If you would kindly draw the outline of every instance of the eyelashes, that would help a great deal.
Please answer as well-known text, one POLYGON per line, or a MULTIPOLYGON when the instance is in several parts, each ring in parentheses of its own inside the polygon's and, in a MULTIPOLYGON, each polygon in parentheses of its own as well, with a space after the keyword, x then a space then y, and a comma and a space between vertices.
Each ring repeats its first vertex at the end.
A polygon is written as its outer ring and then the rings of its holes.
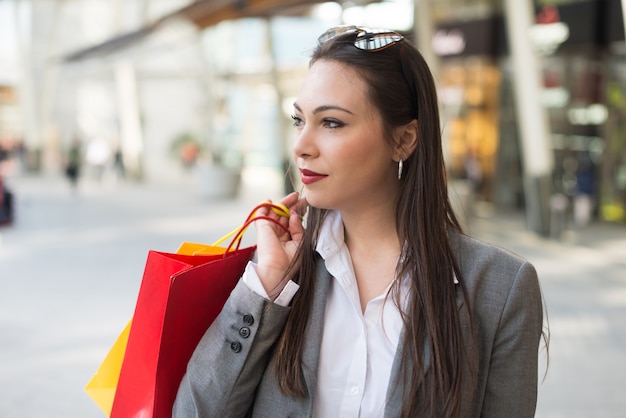
POLYGON ((325 118, 323 121, 324 126, 330 129, 337 129, 342 127, 346 124, 338 120, 331 118, 325 118))
POLYGON ((293 121, 293 126, 296 127, 302 126, 304 122, 303 121, 303 120, 300 116, 293 114, 292 113, 291 118, 293 121))
MULTIPOLYGON (((346 124, 338 119, 332 118, 325 118, 321 120, 321 126, 330 129, 336 129, 344 127, 346 124)), ((291 118, 293 121, 293 127, 300 127, 304 126, 304 120, 302 117, 292 113, 291 118)))

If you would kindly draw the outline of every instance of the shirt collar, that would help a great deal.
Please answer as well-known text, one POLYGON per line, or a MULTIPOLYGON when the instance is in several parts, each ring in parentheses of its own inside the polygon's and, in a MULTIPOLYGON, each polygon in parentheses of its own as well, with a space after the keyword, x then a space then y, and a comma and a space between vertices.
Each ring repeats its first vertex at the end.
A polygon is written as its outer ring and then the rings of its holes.
MULTIPOLYGON (((316 246, 316 250, 325 261, 330 257, 335 254, 345 245, 344 238, 344 230, 340 212, 336 210, 329 210, 323 222, 320 231, 318 241, 316 246)), ((453 272, 453 283, 456 285, 460 284, 455 274, 453 272)))
POLYGON ((332 255, 336 253, 345 245, 344 240, 344 230, 340 212, 335 210, 330 210, 327 214, 320 229, 316 250, 325 261, 327 259, 332 255))

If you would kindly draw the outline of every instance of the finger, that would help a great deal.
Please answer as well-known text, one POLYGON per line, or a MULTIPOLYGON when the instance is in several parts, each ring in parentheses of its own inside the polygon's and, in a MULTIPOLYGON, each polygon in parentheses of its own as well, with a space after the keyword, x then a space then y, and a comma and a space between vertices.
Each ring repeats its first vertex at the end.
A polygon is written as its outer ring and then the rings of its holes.
POLYGON ((262 219, 255 221, 257 233, 257 244, 261 247, 268 245, 271 246, 286 241, 290 239, 289 234, 282 228, 270 221, 262 219))
POLYGON ((263 207, 256 212, 255 217, 257 218, 254 223, 255 223, 257 231, 262 229, 282 241, 290 239, 288 229, 289 218, 283 215, 279 215, 270 207, 263 207), (260 217, 264 217, 266 219, 257 219, 260 217))
POLYGON ((304 234, 304 229, 302 223, 301 217, 295 210, 291 210, 290 215, 288 228, 290 233, 291 239, 296 242, 301 242, 303 238, 304 234))
POLYGON ((265 206, 266 210, 262 212, 258 212, 277 220, 286 227, 288 224, 288 219, 290 215, 290 207, 297 203, 298 199, 298 193, 294 192, 289 195, 285 197, 278 203, 274 203, 268 199, 264 203, 270 204, 265 206))
MULTIPOLYGON (((260 206, 256 211, 254 214, 256 216, 268 216, 269 208, 264 206, 260 206)), ((268 199, 266 202, 271 204, 272 203, 271 199, 268 199)))
POLYGON ((280 203, 285 206, 289 209, 297 203, 299 199, 299 193, 297 192, 293 192, 281 199, 280 203))
POLYGON ((304 215, 307 209, 308 205, 308 203, 305 198, 301 198, 303 199, 300 199, 293 205, 291 209, 298 213, 301 217, 304 215))
MULTIPOLYGON (((275 217, 276 216, 272 210, 268 207, 262 206, 254 213, 254 218, 263 217, 275 217)), ((270 222, 262 219, 258 219, 254 221, 255 227, 258 231, 265 228, 272 228, 276 226, 270 222)), ((269 198, 266 202, 273 203, 269 198)))

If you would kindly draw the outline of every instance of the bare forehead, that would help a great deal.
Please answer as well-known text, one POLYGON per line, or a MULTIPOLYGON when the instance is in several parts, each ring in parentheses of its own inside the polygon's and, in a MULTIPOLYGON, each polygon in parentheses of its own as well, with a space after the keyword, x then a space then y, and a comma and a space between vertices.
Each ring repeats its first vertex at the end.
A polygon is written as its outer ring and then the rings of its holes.
POLYGON ((301 86, 296 102, 301 106, 314 106, 334 104, 344 107, 355 107, 355 112, 359 106, 369 107, 369 100, 366 96, 366 83, 360 74, 350 66, 336 61, 321 60, 314 63, 310 68, 301 86))
POLYGON ((353 68, 349 65, 335 60, 318 60, 310 67, 306 78, 315 79, 322 82, 334 83, 342 83, 351 86, 360 85, 364 86, 365 82, 360 74, 353 68))

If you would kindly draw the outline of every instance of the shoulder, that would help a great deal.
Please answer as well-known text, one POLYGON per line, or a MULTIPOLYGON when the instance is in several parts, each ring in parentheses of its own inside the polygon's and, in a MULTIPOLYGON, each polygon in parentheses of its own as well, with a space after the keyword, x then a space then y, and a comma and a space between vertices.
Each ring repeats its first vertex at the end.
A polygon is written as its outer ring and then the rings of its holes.
POLYGON ((471 316, 466 315, 467 311, 463 310, 462 321, 472 321, 463 323, 464 328, 475 333, 478 362, 478 378, 474 385, 476 397, 474 403, 467 403, 466 416, 533 416, 536 401, 538 358, 538 346, 542 331, 543 313, 543 304, 536 270, 528 260, 508 250, 461 234, 450 233, 450 242, 458 265, 461 278, 467 289, 467 300, 458 292, 458 302, 461 306, 468 302, 471 316))
POLYGON ((535 267, 526 259, 508 250, 459 233, 450 233, 450 239, 451 247, 459 268, 461 276, 475 305, 490 309, 500 309, 513 297, 525 296, 530 304, 534 300, 541 305, 541 299, 537 274, 535 267))
POLYGON ((507 249, 453 231, 450 235, 450 242, 453 254, 456 259, 462 272, 470 275, 477 274, 481 275, 490 274, 502 274, 507 275, 516 274, 521 268, 526 269, 535 270, 531 263, 521 256, 507 249))

